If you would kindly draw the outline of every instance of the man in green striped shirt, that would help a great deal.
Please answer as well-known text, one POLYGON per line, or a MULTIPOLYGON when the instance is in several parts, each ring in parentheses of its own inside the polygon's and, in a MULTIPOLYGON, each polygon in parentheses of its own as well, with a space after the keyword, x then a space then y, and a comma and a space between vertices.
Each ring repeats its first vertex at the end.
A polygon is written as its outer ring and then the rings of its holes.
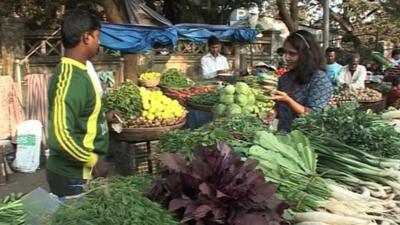
MULTIPOLYGON (((62 22, 61 35, 63 44, 65 48, 65 54, 51 79, 49 87, 49 112, 48 143, 50 154, 47 165, 47 177, 51 192, 59 196, 75 195, 83 192, 83 184, 93 176, 105 176, 109 166, 104 160, 108 150, 109 138, 107 121, 96 81, 88 73, 86 67, 86 61, 96 55, 99 46, 100 22, 96 16, 85 11, 79 10, 74 10, 67 13, 62 22)), ((106 116, 113 120, 113 114, 106 116)))

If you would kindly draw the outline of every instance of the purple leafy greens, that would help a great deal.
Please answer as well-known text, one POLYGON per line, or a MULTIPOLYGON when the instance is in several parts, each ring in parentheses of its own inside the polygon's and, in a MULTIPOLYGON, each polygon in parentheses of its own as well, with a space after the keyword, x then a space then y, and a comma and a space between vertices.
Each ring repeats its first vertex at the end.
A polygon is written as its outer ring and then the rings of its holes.
POLYGON ((154 181, 151 191, 147 194, 149 198, 162 204, 170 210, 178 215, 182 223, 190 225, 215 225, 219 224, 230 225, 255 225, 288 224, 282 217, 283 212, 289 206, 275 197, 276 188, 272 183, 264 181, 264 176, 261 171, 256 169, 257 163, 255 160, 242 161, 240 157, 231 153, 229 146, 223 144, 215 148, 207 148, 201 147, 196 149, 194 153, 194 159, 191 161, 186 161, 182 156, 177 154, 165 153, 160 156, 161 163, 167 169, 162 172, 161 177, 154 181))

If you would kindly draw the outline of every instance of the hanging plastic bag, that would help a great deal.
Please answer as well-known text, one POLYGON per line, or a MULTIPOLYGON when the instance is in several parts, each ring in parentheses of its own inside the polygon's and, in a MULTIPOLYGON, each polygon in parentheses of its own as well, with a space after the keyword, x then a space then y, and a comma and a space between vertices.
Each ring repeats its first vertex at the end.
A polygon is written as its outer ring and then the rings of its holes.
POLYGON ((36 120, 28 120, 18 125, 17 130, 17 149, 15 159, 12 164, 12 168, 20 172, 31 173, 35 172, 38 168, 40 163, 41 139, 42 139, 42 125, 40 121, 36 120))

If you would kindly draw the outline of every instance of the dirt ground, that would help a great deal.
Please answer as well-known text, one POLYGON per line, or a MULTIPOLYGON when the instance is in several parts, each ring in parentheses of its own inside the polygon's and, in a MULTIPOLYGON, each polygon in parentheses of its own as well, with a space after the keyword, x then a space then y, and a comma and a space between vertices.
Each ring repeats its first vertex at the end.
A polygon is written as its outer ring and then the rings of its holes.
POLYGON ((38 170, 34 173, 14 173, 9 175, 7 183, 4 185, 0 185, 0 199, 9 194, 13 192, 16 193, 28 193, 32 191, 38 187, 40 187, 46 190, 49 190, 46 178, 46 169, 43 168, 38 170))

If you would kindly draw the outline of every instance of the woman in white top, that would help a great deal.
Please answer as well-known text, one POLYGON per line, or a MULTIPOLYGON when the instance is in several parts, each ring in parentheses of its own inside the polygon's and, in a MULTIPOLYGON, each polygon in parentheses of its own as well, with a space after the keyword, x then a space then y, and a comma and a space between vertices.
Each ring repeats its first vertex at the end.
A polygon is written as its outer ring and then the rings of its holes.
POLYGON ((350 88, 351 89, 364 89, 365 87, 365 81, 367 74, 366 66, 360 65, 360 55, 356 53, 353 54, 352 54, 348 61, 348 65, 342 67, 340 71, 339 70, 338 80, 338 84, 341 86, 346 86, 350 88))

